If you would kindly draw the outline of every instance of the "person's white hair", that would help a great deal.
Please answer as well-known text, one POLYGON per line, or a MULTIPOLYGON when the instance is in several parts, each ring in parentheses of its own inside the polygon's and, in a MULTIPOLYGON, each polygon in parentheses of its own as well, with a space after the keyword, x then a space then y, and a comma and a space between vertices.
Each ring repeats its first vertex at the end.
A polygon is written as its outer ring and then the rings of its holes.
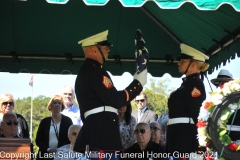
POLYGON ((152 123, 153 124, 158 125, 161 130, 162 130, 162 128, 161 124, 157 121, 153 121, 149 123, 150 127, 152 123))
POLYGON ((63 96, 64 92, 65 87, 66 88, 71 89, 72 93, 72 96, 74 100, 75 98, 75 93, 73 88, 74 87, 70 86, 67 85, 63 87, 61 93, 63 96))
POLYGON ((68 130, 68 135, 70 135, 73 129, 81 129, 81 125, 76 125, 74 124, 70 126, 68 130))

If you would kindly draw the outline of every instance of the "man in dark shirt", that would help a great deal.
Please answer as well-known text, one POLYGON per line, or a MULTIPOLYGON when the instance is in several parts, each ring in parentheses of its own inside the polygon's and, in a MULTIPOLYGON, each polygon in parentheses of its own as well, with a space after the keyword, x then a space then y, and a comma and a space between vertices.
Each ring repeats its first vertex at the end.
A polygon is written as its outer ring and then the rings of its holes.
POLYGON ((167 158, 169 157, 167 153, 164 153, 164 148, 160 145, 152 141, 151 140, 151 130, 149 124, 142 122, 141 122, 136 125, 134 132, 136 137, 136 141, 138 141, 130 147, 125 150, 124 153, 120 154, 120 158, 125 159, 142 159, 151 160, 149 159, 156 160, 162 160, 163 158, 167 158))
POLYGON ((4 114, 3 119, 1 123, 2 133, 1 137, 12 138, 18 138, 17 133, 18 135, 18 123, 16 114, 12 112, 7 112, 9 113, 4 114))
POLYGON ((107 40, 108 30, 85 39, 78 42, 82 45, 86 60, 80 70, 76 79, 75 86, 75 90, 77 99, 80 107, 82 120, 84 124, 80 132, 75 144, 74 149, 76 151, 83 152, 88 144, 89 146, 89 151, 97 151, 98 153, 107 152, 113 152, 117 151, 122 150, 122 146, 120 136, 118 122, 117 110, 131 101, 137 95, 142 91, 143 87, 146 83, 147 79, 147 69, 143 70, 142 72, 138 74, 136 73, 132 82, 125 90, 119 91, 115 88, 109 75, 103 68, 104 61, 108 59, 108 54, 110 50, 109 46, 112 46, 107 40))

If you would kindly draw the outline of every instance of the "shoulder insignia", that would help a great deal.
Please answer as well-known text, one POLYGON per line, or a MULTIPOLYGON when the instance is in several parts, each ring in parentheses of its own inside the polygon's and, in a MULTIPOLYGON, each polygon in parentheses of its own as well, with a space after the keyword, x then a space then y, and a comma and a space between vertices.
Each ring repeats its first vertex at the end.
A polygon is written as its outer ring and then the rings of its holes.
POLYGON ((195 87, 194 87, 191 93, 192 97, 197 97, 201 96, 201 91, 195 87))
POLYGON ((107 76, 103 76, 102 82, 104 86, 108 89, 109 89, 113 87, 113 83, 112 82, 107 76))

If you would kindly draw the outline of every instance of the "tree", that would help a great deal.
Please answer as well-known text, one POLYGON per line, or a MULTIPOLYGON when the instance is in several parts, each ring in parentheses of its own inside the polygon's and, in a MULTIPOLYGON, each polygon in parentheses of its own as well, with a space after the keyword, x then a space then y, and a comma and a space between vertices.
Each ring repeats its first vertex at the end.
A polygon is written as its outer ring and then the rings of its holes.
MULTIPOLYGON (((152 110, 158 114, 158 115, 162 115, 160 114, 164 113, 168 112, 167 103, 170 93, 174 90, 169 84, 171 79, 168 78, 155 82, 154 79, 150 79, 150 88, 145 88, 143 92, 147 95, 148 101, 147 107, 148 106, 150 110, 152 110)), ((137 106, 134 100, 131 102, 133 109, 133 110, 137 109, 137 106)))
POLYGON ((25 119, 27 121, 28 127, 29 128, 30 128, 31 108, 31 97, 26 97, 28 98, 18 99, 17 98, 16 103, 14 108, 14 112, 15 112, 22 115, 25 119))
MULTIPOLYGON (((37 152, 38 148, 35 143, 36 135, 40 121, 44 118, 48 116, 50 116, 51 112, 48 111, 47 106, 47 105, 51 98, 40 95, 33 100, 33 104, 32 127, 33 134, 32 135, 32 142, 34 146, 34 151, 37 152)), ((31 97, 26 97, 28 98, 18 99, 16 101, 16 108, 14 108, 14 112, 15 112, 22 115, 26 120, 28 124, 29 130, 30 132, 31 110, 31 97)))

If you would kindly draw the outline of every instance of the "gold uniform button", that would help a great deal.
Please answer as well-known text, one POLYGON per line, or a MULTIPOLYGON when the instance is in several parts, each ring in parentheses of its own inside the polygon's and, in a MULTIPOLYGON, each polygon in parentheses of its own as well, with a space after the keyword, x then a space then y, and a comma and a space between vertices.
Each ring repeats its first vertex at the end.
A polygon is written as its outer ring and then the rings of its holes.
POLYGON ((136 87, 133 88, 136 89, 136 87))
POLYGON ((132 92, 132 90, 129 91, 132 92))
POLYGON ((112 120, 115 122, 115 119, 112 120))

